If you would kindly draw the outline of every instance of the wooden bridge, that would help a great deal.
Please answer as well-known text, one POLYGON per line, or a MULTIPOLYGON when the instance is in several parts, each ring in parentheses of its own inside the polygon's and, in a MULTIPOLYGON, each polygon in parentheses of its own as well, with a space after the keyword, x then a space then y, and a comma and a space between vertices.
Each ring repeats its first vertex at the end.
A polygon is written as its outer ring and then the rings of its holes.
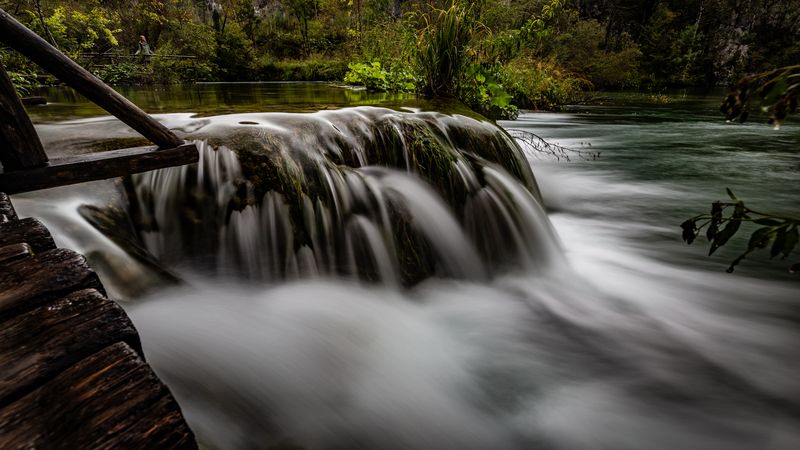
POLYGON ((170 392, 146 363, 137 332, 121 307, 107 298, 100 280, 82 256, 70 250, 57 248, 49 231, 36 218, 19 218, 7 194, 22 192, 115 177, 160 168, 197 162, 198 151, 155 120, 0 9, 0 42, 15 49, 152 141, 155 145, 50 160, 4 68, 0 65, 0 224, 0 449, 197 449, 197 444, 170 392))

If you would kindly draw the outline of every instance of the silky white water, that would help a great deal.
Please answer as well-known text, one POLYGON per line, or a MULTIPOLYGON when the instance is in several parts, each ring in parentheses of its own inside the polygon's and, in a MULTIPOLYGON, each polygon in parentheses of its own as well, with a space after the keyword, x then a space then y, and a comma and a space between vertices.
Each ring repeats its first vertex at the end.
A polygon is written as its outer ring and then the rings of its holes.
MULTIPOLYGON (((241 187, 242 166, 229 150, 207 145, 196 173, 176 168, 135 178, 133 183, 151 227, 142 231, 143 244, 188 281, 180 287, 158 287, 126 307, 141 336, 147 359, 175 396, 199 440, 208 448, 411 449, 794 449, 800 442, 798 285, 749 273, 730 275, 717 268, 685 262, 676 225, 653 215, 660 205, 688 196, 682 186, 649 179, 628 180, 606 162, 590 168, 533 161, 542 197, 496 164, 455 158, 450 173, 468 195, 459 206, 421 174, 401 167, 344 167, 324 157, 304 169, 304 180, 321 173, 323 196, 302 198, 296 214, 286 195, 272 192, 242 208, 229 208, 241 187), (414 248, 424 248, 429 276, 405 279, 407 257, 396 237, 410 229, 414 248), (204 199, 191 222, 173 221, 174 214, 195 198, 204 199), (299 219, 304 233, 294 231, 299 219)), ((369 135, 373 110, 360 109, 354 112, 278 116, 164 117, 166 123, 206 138, 219 130, 242 129, 243 120, 260 122, 258 139, 318 144, 323 138, 291 138, 299 124, 317 128, 331 122, 353 142, 369 135)), ((92 246, 103 255, 113 244, 87 238, 68 240, 81 226, 72 206, 48 207, 45 199, 32 194, 16 202, 19 210, 45 218, 71 217, 55 236, 59 241, 92 246)), ((559 117, 544 125, 560 127, 559 117)))

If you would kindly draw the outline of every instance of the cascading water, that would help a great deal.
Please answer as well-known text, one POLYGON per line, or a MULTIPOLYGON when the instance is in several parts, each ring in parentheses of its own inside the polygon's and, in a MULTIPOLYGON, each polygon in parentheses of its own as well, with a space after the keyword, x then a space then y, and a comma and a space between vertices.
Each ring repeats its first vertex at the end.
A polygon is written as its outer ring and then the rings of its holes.
POLYGON ((168 264, 188 263, 217 275, 239 276, 258 281, 274 281, 313 276, 358 277, 387 284, 411 284, 432 275, 481 280, 501 266, 516 263, 525 268, 549 269, 560 256, 540 201, 534 180, 514 142, 502 131, 481 121, 462 116, 453 117, 428 113, 403 113, 373 108, 358 109, 302 115, 266 114, 242 115, 236 123, 207 118, 207 126, 194 129, 193 135, 216 141, 220 132, 235 142, 215 147, 206 141, 199 142, 201 158, 196 167, 180 167, 133 176, 134 207, 147 249, 168 264), (240 157, 248 162, 250 170, 243 170, 240 157))
MULTIPOLYGON (((559 216, 566 257, 542 208, 541 197, 527 162, 509 136, 491 124, 462 116, 365 108, 303 114, 249 114, 201 118, 173 114, 161 120, 200 142, 201 163, 134 176, 127 185, 131 224, 145 247, 188 283, 163 289, 128 305, 150 363, 174 393, 197 436, 207 448, 408 449, 755 449, 793 449, 800 440, 800 382, 796 379, 798 331, 776 318, 797 290, 776 283, 689 271, 631 252, 617 234, 593 218, 598 206, 591 207, 586 227, 559 216), (732 293, 755 297, 769 291, 769 302, 741 302, 732 293)), ((568 190, 545 172, 543 184, 564 211, 589 204, 586 192, 614 199, 624 187, 571 178, 568 190)))

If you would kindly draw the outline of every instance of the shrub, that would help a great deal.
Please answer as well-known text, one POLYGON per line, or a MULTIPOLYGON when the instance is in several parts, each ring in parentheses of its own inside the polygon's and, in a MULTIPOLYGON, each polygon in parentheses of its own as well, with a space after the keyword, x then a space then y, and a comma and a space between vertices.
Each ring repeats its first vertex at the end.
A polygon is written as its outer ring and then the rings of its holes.
POLYGON ((286 61, 275 61, 268 57, 262 57, 256 64, 255 73, 257 78, 262 81, 341 81, 344 77, 347 70, 347 63, 340 60, 325 60, 312 58, 308 60, 286 61))
POLYGON ((176 58, 172 55, 182 55, 181 51, 169 43, 165 43, 158 48, 151 59, 149 65, 150 77, 149 81, 161 84, 168 84, 197 81, 212 79, 215 68, 207 59, 199 57, 195 58, 176 58))
MULTIPOLYGON (((51 16, 44 20, 53 37, 62 50, 74 56, 82 52, 96 51, 101 52, 118 45, 116 34, 120 33, 120 19, 116 14, 110 13, 99 7, 86 11, 65 6, 57 6, 51 16)), ((35 20, 31 23, 39 25, 35 20)), ((40 30, 44 36, 44 30, 40 30)))
POLYGON ((214 60, 217 53, 217 42, 213 28, 208 25, 189 22, 181 22, 162 34, 150 64, 153 71, 153 81, 160 83, 171 83, 209 80, 214 79, 214 75, 217 70, 214 60), (183 55, 194 56, 194 59, 176 59, 167 55, 183 55))
POLYGON ((461 86, 459 97, 465 104, 475 111, 491 119, 505 119, 514 120, 518 115, 518 107, 512 103, 513 96, 507 92, 500 80, 502 76, 501 72, 503 71, 501 66, 493 66, 485 67, 478 64, 472 64, 466 69, 461 86))
POLYGON ((345 83, 353 85, 361 85, 366 87, 368 91, 379 92, 414 92, 416 89, 417 81, 415 77, 411 72, 397 64, 392 65, 390 69, 384 68, 378 60, 371 63, 357 63, 348 65, 349 69, 344 78, 345 83))
POLYGON ((612 48, 604 49, 605 33, 604 26, 595 20, 578 20, 570 27, 569 32, 560 35, 552 42, 555 61, 569 71, 583 75, 597 87, 624 88, 638 85, 640 77, 639 66, 642 54, 639 48, 627 33, 621 36, 612 48))
POLYGON ((570 73, 551 61, 544 61, 529 57, 520 57, 507 64, 501 74, 501 78, 506 84, 514 99, 514 103, 521 107, 533 109, 554 109, 574 101, 579 97, 583 88, 591 86, 591 83, 570 73))
POLYGON ((131 84, 140 83, 147 80, 147 75, 140 64, 129 62, 123 62, 97 67, 93 69, 93 73, 107 84, 115 85, 122 84, 131 84))
POLYGON ((35 73, 29 72, 16 72, 8 71, 7 73, 17 93, 21 97, 30 95, 32 91, 38 84, 35 73))
POLYGON ((252 43, 238 25, 234 22, 226 24, 225 31, 217 34, 216 61, 217 77, 223 81, 248 81, 254 79, 253 72, 253 68, 255 61, 252 43))

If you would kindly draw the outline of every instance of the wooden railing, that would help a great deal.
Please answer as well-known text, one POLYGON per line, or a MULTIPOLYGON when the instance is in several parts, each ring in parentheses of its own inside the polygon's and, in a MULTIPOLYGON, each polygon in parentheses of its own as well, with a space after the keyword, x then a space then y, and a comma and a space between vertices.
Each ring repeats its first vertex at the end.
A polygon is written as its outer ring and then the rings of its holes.
POLYGON ((118 176, 196 162, 199 158, 195 144, 188 144, 124 97, 19 22, 0 8, 0 41, 28 58, 154 143, 157 147, 141 147, 59 159, 49 159, 21 102, 4 68, 0 65, 0 161, 4 170, 0 175, 0 190, 9 194, 118 176))

